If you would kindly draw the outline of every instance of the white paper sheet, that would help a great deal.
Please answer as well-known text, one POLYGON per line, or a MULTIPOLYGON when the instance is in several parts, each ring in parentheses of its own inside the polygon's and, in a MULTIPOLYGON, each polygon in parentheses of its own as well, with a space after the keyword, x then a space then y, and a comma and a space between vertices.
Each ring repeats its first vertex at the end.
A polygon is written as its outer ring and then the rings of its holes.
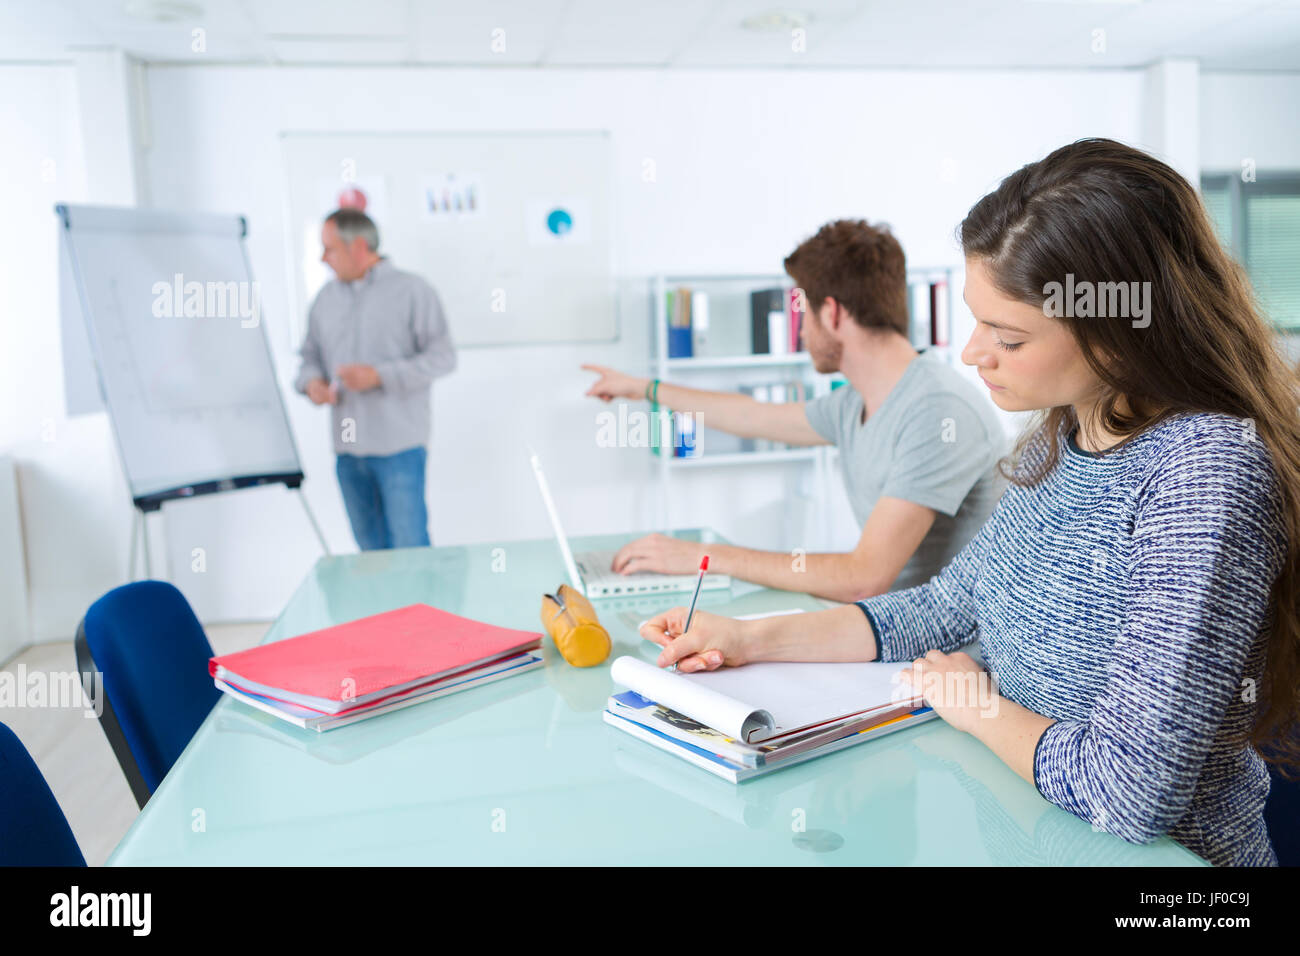
POLYGON ((715 670, 673 676, 692 685, 695 690, 727 698, 754 702, 772 716, 773 725, 768 733, 742 738, 754 742, 887 704, 921 700, 909 684, 894 681, 894 677, 908 665, 898 663, 860 662, 808 663, 760 662, 737 667, 722 667, 715 670))

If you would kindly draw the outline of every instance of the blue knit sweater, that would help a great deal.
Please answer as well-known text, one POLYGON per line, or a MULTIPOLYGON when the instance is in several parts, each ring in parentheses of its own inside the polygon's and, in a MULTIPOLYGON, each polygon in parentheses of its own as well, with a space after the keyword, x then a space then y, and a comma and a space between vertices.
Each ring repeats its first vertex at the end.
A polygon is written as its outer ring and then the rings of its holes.
MULTIPOLYGON (((1219 414, 1185 414, 1168 419, 1115 451, 1084 453, 1063 430, 1055 437, 1062 454, 1050 474, 1035 487, 1010 486, 977 536, 929 583, 860 601, 876 633, 881 661, 909 661, 935 648, 948 653, 974 640, 1003 697, 1057 721, 1044 731, 1034 754, 1034 782, 1045 799, 1127 841, 1145 844, 1166 833, 1215 865, 1277 865, 1262 813, 1270 784, 1266 766, 1253 747, 1231 744, 1229 737, 1252 726, 1272 619, 1270 594, 1287 549, 1282 500, 1271 455, 1248 421, 1219 414)), ((1045 458, 1047 436, 1039 434, 1026 450, 1021 469, 1045 458)))

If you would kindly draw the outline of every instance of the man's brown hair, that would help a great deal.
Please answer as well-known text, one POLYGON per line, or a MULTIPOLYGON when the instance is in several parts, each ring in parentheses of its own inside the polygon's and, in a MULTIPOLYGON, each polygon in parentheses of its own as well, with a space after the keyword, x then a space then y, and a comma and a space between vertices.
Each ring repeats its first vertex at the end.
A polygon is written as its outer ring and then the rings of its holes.
POLYGON ((874 226, 863 220, 838 220, 824 225, 816 234, 799 245, 784 261, 785 270, 804 292, 809 310, 816 310, 830 296, 850 313, 859 325, 867 329, 889 329, 908 337, 909 327, 905 257, 901 246, 886 224, 874 226))

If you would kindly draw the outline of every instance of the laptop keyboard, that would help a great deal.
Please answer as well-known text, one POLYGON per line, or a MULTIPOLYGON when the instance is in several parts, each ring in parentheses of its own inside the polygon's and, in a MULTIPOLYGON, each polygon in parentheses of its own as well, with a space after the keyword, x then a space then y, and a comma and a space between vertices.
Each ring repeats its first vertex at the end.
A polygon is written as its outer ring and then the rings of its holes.
MULTIPOLYGON (((624 576, 610 569, 617 550, 584 552, 574 557, 587 588, 602 588, 610 594, 634 595, 647 593, 693 591, 697 575, 666 575, 647 571, 624 576)), ((704 584, 708 589, 712 575, 707 575, 704 584)))

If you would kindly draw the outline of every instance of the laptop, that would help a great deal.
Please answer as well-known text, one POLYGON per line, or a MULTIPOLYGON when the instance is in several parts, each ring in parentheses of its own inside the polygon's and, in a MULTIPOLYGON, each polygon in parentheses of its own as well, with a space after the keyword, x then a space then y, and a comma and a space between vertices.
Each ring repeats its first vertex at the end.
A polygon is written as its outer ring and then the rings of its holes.
MULTIPOLYGON (((538 455, 532 452, 530 459, 557 541, 571 584, 588 598, 633 597, 658 593, 694 592, 698 574, 672 575, 644 572, 624 575, 613 571, 611 566, 618 549, 603 551, 588 551, 574 555, 561 525, 538 455)), ((701 587, 702 591, 730 589, 731 584, 730 576, 706 573, 701 587)))

